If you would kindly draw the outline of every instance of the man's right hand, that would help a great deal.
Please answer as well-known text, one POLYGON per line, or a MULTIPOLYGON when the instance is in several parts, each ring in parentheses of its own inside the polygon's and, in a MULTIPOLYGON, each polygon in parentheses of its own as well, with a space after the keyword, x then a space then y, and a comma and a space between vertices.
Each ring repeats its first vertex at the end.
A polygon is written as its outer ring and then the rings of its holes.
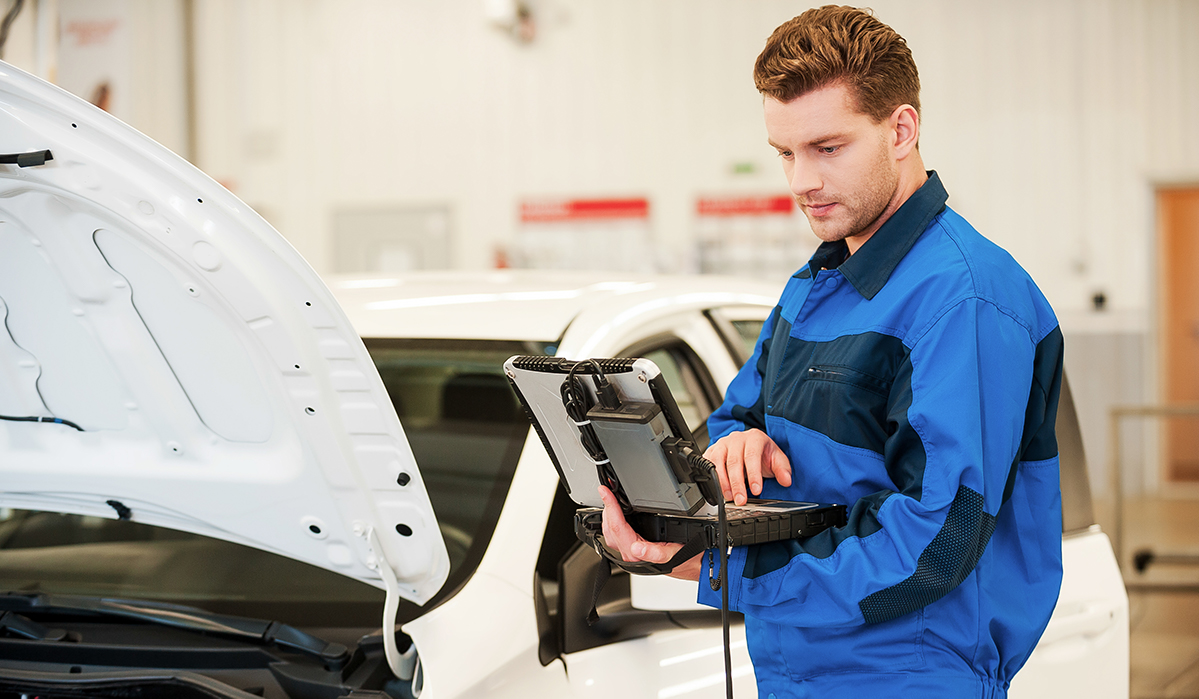
MULTIPOLYGON (((635 532, 625 519, 621 508, 616 498, 606 486, 599 486, 598 490, 604 504, 602 527, 604 538, 609 547, 616 548, 626 562, 641 561, 660 564, 668 562, 684 545, 679 543, 659 543, 649 542, 635 532)), ((702 551, 676 567, 668 574, 672 577, 695 581, 699 579, 703 556, 702 551)))
POLYGON ((763 478, 774 478, 784 487, 792 485, 790 460, 770 437, 757 428, 741 432, 734 432, 722 438, 708 448, 704 456, 716 466, 724 497, 737 505, 745 505, 750 493, 755 496, 762 494, 763 478))

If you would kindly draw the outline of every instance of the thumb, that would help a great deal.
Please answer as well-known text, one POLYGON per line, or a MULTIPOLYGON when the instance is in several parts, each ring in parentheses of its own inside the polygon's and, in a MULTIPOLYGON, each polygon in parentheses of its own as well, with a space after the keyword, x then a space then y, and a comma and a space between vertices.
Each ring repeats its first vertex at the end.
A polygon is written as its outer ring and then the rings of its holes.
POLYGON ((775 478, 781 486, 788 487, 792 484, 792 474, 791 465, 785 453, 775 444, 771 454, 771 468, 775 478))
POLYGON ((630 551, 633 555, 643 561, 659 564, 664 563, 670 560, 681 545, 669 545, 655 544, 644 541, 637 541, 632 544, 630 551))

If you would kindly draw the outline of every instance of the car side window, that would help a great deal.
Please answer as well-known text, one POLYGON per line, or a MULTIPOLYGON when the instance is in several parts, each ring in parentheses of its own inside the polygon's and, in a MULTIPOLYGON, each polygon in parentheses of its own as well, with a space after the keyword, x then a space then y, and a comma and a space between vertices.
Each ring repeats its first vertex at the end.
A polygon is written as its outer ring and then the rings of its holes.
POLYGON ((689 345, 673 335, 662 335, 631 346, 619 354, 628 357, 644 357, 654 362, 662 372, 697 446, 702 450, 708 447, 707 418, 723 400, 723 394, 717 387, 708 369, 699 356, 689 345))
POLYGON ((1074 402, 1067 375, 1063 374, 1056 423, 1056 433, 1059 450, 1060 484, 1062 501, 1063 533, 1084 532, 1096 522, 1094 512, 1085 455, 1074 402))
POLYGON ((734 362, 740 368, 752 355, 769 310, 763 307, 754 307, 738 306, 712 308, 705 311, 704 314, 718 333, 734 362))
POLYGON ((694 431, 699 428, 710 412, 702 395, 695 395, 699 384, 694 377, 694 370, 666 348, 662 348, 644 354, 645 358, 653 361, 661 371, 689 428, 694 431))
POLYGON ((752 356, 758 338, 764 324, 764 320, 735 320, 730 322, 743 346, 745 352, 744 357, 752 356))

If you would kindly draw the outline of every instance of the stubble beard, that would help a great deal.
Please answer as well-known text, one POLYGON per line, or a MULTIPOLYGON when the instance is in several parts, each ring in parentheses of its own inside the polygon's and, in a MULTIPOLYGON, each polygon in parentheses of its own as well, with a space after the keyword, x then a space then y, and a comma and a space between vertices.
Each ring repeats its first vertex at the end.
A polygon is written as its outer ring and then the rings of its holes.
POLYGON ((803 209, 813 231, 820 240, 827 242, 835 242, 858 235, 871 228, 888 207, 897 190, 899 181, 899 170, 896 163, 888 159, 886 152, 880 150, 878 159, 872 171, 877 174, 864 184, 860 191, 850 194, 829 196, 821 198, 837 201, 842 209, 833 221, 812 216, 807 209, 803 209))

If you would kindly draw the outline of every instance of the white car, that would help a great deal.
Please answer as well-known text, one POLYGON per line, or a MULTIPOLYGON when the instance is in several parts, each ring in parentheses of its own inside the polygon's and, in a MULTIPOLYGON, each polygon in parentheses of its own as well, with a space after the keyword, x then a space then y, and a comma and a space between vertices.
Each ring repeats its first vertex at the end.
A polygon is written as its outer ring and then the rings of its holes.
MULTIPOLYGON (((615 575, 604 590, 598 625, 586 625, 597 555, 573 539, 571 504, 502 374, 501 361, 513 354, 650 357, 659 365, 697 436, 750 347, 780 287, 733 280, 496 272, 331 280, 332 292, 281 237, 235 197, 171 153, 86 103, 0 63, 0 576, 0 696, 355 697, 716 697, 724 695, 718 612, 694 604, 694 585, 663 578, 615 575)), ((1041 644, 1013 685, 1012 696, 1128 696, 1128 602, 1107 538, 1094 524, 1076 419, 1066 390, 1059 415, 1065 521, 1063 594, 1041 644)), ((739 624, 733 642, 736 695, 754 696, 752 671, 739 624)))

